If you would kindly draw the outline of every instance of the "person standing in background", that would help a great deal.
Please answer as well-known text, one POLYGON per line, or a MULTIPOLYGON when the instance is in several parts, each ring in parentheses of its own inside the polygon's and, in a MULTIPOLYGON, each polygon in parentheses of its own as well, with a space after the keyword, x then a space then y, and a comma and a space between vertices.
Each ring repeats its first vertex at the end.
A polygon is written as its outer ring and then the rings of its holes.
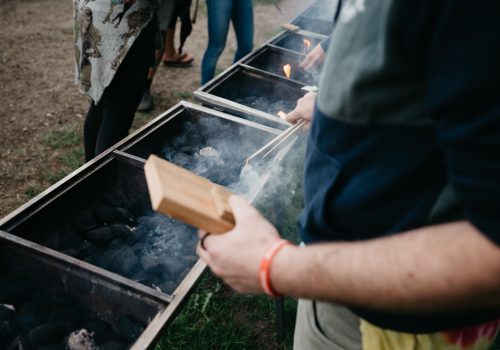
POLYGON ((253 46, 253 33, 254 29, 253 18, 253 9, 252 0, 207 0, 208 30, 208 46, 204 54, 202 62, 202 74, 201 81, 202 85, 206 83, 214 77, 218 59, 225 47, 230 21, 232 21, 237 40, 237 50, 234 57, 234 62, 238 61, 252 50, 253 46))
POLYGON ((175 0, 175 3, 172 14, 165 32, 164 34, 165 38, 165 46, 162 61, 165 66, 170 67, 176 67, 183 68, 192 66, 194 59, 193 55, 183 52, 183 47, 186 39, 191 34, 194 21, 191 20, 190 13, 192 1, 190 0, 175 0), (176 49, 174 37, 176 30, 177 19, 180 19, 180 27, 179 34, 180 41, 178 50, 176 49))
MULTIPOLYGON (((327 50, 329 45, 332 38, 332 33, 326 38, 324 39, 311 50, 300 64, 299 67, 307 71, 308 71, 322 64, 326 55, 327 50)), ((336 8, 333 20, 333 25, 335 25, 339 17, 342 6, 342 0, 337 0, 336 8)))
POLYGON ((149 68, 154 60, 154 49, 158 26, 156 15, 158 0, 73 0, 75 26, 74 30, 75 52, 75 81, 80 87, 80 92, 91 97, 91 103, 84 124, 84 137, 85 161, 90 160, 126 136, 131 126, 145 87, 149 68))
POLYGON ((192 27, 190 13, 191 0, 162 0, 158 12, 158 17, 162 42, 156 47, 155 56, 156 60, 149 70, 146 86, 140 103, 137 109, 140 112, 149 112, 154 106, 154 101, 151 92, 151 88, 160 60, 166 66, 170 67, 185 68, 191 67, 194 57, 186 53, 182 53, 182 49, 185 41, 192 31, 192 27), (179 52, 176 50, 174 42, 175 29, 178 17, 181 21, 179 52))

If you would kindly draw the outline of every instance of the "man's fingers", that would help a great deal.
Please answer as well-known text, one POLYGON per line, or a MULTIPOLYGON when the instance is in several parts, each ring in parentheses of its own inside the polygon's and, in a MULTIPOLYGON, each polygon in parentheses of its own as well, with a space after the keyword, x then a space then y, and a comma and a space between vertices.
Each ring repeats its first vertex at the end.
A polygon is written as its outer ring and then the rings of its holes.
POLYGON ((256 209, 244 198, 236 195, 232 195, 229 199, 229 205, 231 206, 235 220, 236 224, 242 220, 246 216, 258 213, 256 209))
POLYGON ((303 61, 299 64, 299 68, 306 69, 305 67, 307 67, 309 65, 312 58, 310 55, 307 55, 303 61))
POLYGON ((196 251, 197 255, 209 265, 210 265, 210 256, 207 250, 202 248, 200 243, 199 241, 197 247, 196 251))
POLYGON ((302 118, 301 114, 297 112, 295 111, 296 110, 292 111, 286 115, 285 119, 289 122, 293 124, 295 124, 299 119, 303 119, 302 118))
POLYGON ((205 230, 199 229, 198 232, 198 238, 201 239, 207 232, 205 230))
POLYGON ((304 67, 303 69, 307 71, 307 70, 311 70, 313 68, 317 65, 317 61, 315 57, 311 57, 311 58, 304 67))

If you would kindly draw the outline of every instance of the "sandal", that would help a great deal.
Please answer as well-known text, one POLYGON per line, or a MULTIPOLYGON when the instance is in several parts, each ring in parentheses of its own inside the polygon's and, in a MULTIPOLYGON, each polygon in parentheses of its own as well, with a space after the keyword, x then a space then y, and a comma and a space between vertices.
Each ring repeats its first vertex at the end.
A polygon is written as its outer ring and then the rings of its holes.
POLYGON ((167 59, 163 55, 162 61, 165 66, 171 67, 184 68, 192 66, 193 60, 194 62, 194 57, 191 56, 185 53, 181 55, 177 55, 177 59, 173 60, 167 59))

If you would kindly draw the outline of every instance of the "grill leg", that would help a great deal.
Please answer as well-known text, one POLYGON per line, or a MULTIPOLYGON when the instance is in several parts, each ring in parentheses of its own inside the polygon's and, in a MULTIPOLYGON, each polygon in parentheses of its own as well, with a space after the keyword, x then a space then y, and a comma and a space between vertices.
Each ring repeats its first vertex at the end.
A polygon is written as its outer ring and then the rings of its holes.
POLYGON ((277 336, 280 341, 284 340, 285 336, 285 313, 284 302, 284 298, 279 298, 275 300, 276 316, 276 324, 277 336))
MULTIPOLYGON (((285 225, 284 218, 285 218, 284 211, 285 206, 286 202, 284 196, 284 191, 278 188, 277 195, 273 201, 272 210, 271 209, 272 221, 279 233, 283 231, 285 225)), ((282 341, 285 337, 285 315, 284 298, 279 298, 275 300, 276 320, 276 326, 277 338, 282 341)))

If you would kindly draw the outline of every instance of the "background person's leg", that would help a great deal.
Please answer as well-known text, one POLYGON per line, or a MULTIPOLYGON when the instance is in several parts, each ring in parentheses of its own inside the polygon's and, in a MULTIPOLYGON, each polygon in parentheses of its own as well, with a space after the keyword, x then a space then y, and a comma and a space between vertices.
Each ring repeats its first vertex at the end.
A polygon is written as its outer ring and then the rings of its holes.
POLYGON ((233 0, 207 0, 208 28, 208 46, 203 57, 202 64, 202 77, 201 81, 202 85, 210 80, 214 77, 218 59, 225 47, 231 16, 233 0))
POLYGON ((111 83, 105 91, 101 101, 103 110, 102 115, 102 120, 98 134, 96 145, 96 155, 104 151, 128 135, 128 132, 132 124, 136 110, 141 100, 145 88, 147 84, 148 71, 154 58, 154 42, 156 31, 156 19, 153 19, 138 37, 124 59, 111 83))
POLYGON ((237 50, 234 57, 234 62, 236 62, 247 54, 251 52, 253 45, 254 26, 253 17, 253 9, 252 0, 233 0, 232 21, 234 27, 237 40, 237 50))
POLYGON ((84 138, 84 144, 85 160, 86 162, 90 160, 95 157, 95 153, 97 140, 102 120, 102 112, 103 114, 102 104, 97 105, 92 101, 91 103, 85 119, 84 126, 83 134, 84 138))

